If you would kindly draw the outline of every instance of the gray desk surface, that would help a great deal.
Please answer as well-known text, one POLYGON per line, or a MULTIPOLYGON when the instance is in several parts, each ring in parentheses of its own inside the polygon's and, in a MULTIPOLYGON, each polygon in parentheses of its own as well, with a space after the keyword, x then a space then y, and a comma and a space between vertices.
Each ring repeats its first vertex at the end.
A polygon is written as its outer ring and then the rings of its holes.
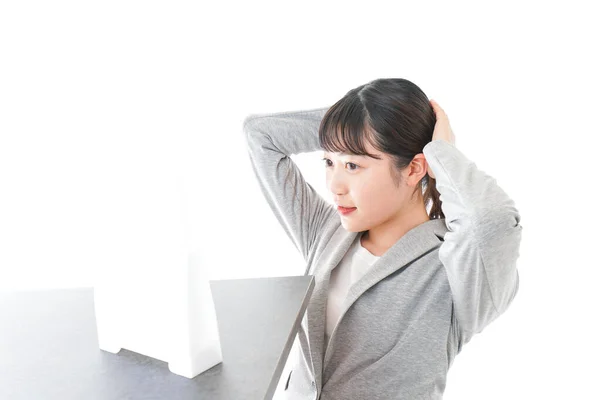
POLYGON ((168 363, 123 349, 116 355, 99 349, 94 311, 93 288, 87 288, 10 292, 0 292, 0 399, 33 400, 75 399, 80 400, 195 399, 236 400, 271 399, 278 383, 314 286, 314 276, 294 276, 210 281, 215 304, 222 347, 223 362, 191 379, 170 373, 168 363))

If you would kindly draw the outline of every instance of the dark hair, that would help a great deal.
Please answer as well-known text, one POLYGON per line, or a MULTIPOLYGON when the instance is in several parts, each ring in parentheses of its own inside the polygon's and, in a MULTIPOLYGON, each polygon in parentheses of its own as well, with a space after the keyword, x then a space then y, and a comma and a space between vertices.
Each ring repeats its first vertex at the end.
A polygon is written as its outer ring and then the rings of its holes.
MULTIPOLYGON (((342 98, 327 110, 319 128, 319 145, 327 152, 345 152, 356 155, 363 155, 378 159, 380 158, 366 151, 365 141, 369 142, 374 148, 389 155, 393 161, 391 174, 397 187, 401 182, 401 176, 399 172, 408 166, 415 155, 421 153, 426 144, 431 142, 436 119, 435 114, 427 96, 417 85, 405 79, 399 78, 381 79, 374 80, 351 90, 342 98)), ((430 206, 429 220, 445 218, 441 208, 440 196, 435 181, 426 173, 413 193, 420 189, 423 195, 426 208, 430 206)))

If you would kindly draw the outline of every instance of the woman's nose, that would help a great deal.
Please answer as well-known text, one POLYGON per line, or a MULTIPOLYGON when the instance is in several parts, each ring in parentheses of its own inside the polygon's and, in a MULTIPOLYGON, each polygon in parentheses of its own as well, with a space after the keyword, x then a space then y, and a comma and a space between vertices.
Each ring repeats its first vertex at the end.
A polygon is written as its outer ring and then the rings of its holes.
POLYGON ((329 176, 327 185, 332 194, 336 196, 343 196, 347 190, 346 185, 342 178, 340 173, 336 171, 332 171, 329 176))

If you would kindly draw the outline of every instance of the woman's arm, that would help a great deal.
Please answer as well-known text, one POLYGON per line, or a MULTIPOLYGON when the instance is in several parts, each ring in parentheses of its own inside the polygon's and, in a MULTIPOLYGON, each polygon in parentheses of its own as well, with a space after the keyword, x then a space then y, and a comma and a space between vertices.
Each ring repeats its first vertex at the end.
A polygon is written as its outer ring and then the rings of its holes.
POLYGON ((318 138, 318 131, 321 121, 329 107, 315 109, 262 114, 253 114, 246 117, 243 123, 243 129, 253 170, 267 202, 283 228, 307 262, 312 247, 322 226, 330 215, 335 212, 333 206, 324 200, 304 179, 298 167, 289 156, 295 154, 321 150, 318 138))
POLYGON ((429 166, 434 172, 447 228, 449 229, 439 250, 439 257, 446 269, 452 294, 457 319, 463 333, 463 344, 507 309, 518 291, 519 279, 516 263, 519 253, 522 229, 520 223, 520 215, 513 202, 497 184, 495 179, 482 171, 451 143, 445 140, 434 140, 426 145, 423 151, 429 166))

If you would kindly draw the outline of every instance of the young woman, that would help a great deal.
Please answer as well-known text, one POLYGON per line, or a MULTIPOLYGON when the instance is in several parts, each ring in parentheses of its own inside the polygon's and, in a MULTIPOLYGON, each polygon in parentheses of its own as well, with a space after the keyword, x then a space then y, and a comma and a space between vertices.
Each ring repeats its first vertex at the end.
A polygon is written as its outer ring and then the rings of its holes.
POLYGON ((445 112, 417 86, 406 79, 377 79, 350 91, 333 106, 308 110, 248 115, 243 125, 250 158, 260 187, 275 216, 306 261, 306 274, 315 275, 315 287, 298 333, 301 352, 291 357, 293 367, 284 390, 288 399, 319 400, 344 399, 441 399, 446 385, 447 372, 463 345, 506 310, 518 291, 519 279, 516 266, 522 230, 519 213, 512 201, 492 177, 483 172, 455 146, 455 139, 445 112), (307 183, 289 155, 322 150, 326 179, 335 207, 325 200, 307 183))

